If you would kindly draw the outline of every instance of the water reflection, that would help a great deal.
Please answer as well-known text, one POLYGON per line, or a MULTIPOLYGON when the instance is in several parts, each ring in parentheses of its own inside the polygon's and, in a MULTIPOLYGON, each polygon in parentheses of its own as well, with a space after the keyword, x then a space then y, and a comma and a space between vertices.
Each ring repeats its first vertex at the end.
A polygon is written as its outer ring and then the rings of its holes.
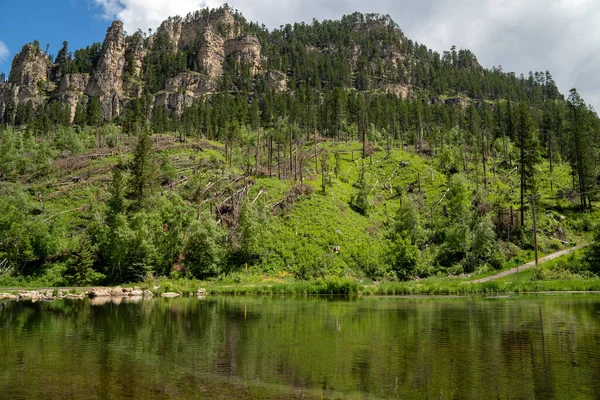
POLYGON ((347 300, 328 298, 290 298, 260 297, 189 299, 103 299, 99 301, 59 301, 51 303, 5 303, 0 309, 0 392, 3 398, 67 397, 110 398, 365 398, 547 398, 594 397, 600 388, 599 368, 600 364, 600 295, 531 296, 499 299, 469 298, 375 298, 347 300))

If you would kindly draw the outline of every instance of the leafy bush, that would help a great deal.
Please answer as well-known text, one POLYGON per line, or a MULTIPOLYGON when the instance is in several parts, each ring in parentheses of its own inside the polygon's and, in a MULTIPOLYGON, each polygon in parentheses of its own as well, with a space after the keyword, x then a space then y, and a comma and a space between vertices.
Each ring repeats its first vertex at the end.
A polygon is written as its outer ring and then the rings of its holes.
POLYGON ((213 218, 207 215, 202 215, 202 218, 193 222, 187 231, 183 254, 185 267, 188 275, 202 279, 220 274, 222 271, 226 257, 225 244, 226 233, 217 226, 213 218))

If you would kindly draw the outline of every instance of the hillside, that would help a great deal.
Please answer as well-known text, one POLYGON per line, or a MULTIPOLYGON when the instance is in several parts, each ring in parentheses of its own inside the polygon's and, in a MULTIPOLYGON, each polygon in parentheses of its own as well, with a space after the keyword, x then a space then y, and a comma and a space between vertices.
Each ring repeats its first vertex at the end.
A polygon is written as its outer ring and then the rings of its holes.
MULTIPOLYGON (((311 279, 334 276, 360 280, 392 281, 439 276, 483 275, 530 260, 534 246, 532 200, 535 196, 539 252, 548 253, 592 240, 597 217, 598 153, 598 116, 573 89, 566 100, 558 91, 549 72, 521 76, 481 66, 471 51, 453 49, 440 55, 406 38, 398 26, 387 16, 354 14, 339 20, 290 25, 271 32, 225 7, 167 19, 155 33, 124 34, 121 22, 112 23, 104 42, 70 53, 67 45, 54 57, 43 53, 36 42, 26 45, 15 58, 8 82, 0 84, 0 205, 0 285, 34 281, 46 285, 83 285, 151 280, 155 277, 251 280, 311 279)), ((595 245, 585 256, 544 277, 591 277, 598 271, 595 245)))

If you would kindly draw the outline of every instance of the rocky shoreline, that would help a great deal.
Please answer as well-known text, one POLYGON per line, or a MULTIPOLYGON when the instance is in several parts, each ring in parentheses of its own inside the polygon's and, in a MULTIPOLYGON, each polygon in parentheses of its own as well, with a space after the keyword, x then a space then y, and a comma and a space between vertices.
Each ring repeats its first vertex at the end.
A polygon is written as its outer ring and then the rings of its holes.
MULTIPOLYGON (((145 299, 149 299, 155 296, 166 298, 172 298, 183 297, 182 293, 170 292, 164 292, 159 294, 160 287, 155 287, 153 291, 147 289, 143 290, 138 287, 131 288, 127 287, 123 288, 119 287, 96 287, 90 290, 79 293, 68 292, 61 290, 45 290, 41 291, 33 290, 21 290, 15 293, 0 293, 0 300, 23 301, 29 301, 33 302, 42 301, 52 301, 64 299, 71 300, 80 300, 89 299, 93 305, 101 305, 111 302, 116 304, 125 303, 135 303, 145 299)), ((189 297, 194 296, 198 298, 205 298, 208 292, 202 288, 193 293, 189 293, 189 297)))

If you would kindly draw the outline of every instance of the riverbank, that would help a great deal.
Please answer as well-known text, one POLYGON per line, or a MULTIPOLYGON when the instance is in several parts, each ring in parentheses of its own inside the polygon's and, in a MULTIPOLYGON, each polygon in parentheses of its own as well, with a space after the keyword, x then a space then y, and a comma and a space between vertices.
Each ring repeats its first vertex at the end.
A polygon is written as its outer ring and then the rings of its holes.
POLYGON ((573 263, 585 251, 580 247, 551 254, 545 257, 545 262, 536 267, 529 263, 498 273, 494 271, 472 275, 432 277, 424 279, 401 282, 378 282, 349 278, 333 277, 311 280, 299 280, 286 276, 275 276, 239 275, 234 278, 211 281, 204 281, 188 279, 178 279, 156 278, 145 282, 115 287, 63 287, 59 288, 45 287, 39 282, 29 282, 22 287, 0 288, 0 300, 38 300, 98 298, 149 298, 154 296, 165 297, 221 295, 340 295, 363 296, 428 295, 477 295, 544 292, 593 292, 600 291, 600 277, 576 275, 564 269, 564 263, 573 263))
MULTIPOLYGON (((522 277, 481 283, 470 283, 464 279, 454 278, 433 278, 417 281, 390 283, 364 283, 348 279, 332 278, 310 281, 262 282, 239 284, 231 284, 189 280, 161 280, 150 285, 140 284, 139 289, 146 295, 138 296, 131 296, 126 292, 116 297, 148 298, 153 296, 164 297, 196 296, 200 289, 206 289, 206 295, 333 295, 368 296, 425 295, 479 295, 544 292, 593 292, 600 291, 600 278, 541 281, 532 280, 531 277, 523 276, 522 277)), ((90 291, 85 288, 69 288, 68 292, 59 292, 52 296, 52 290, 28 290, 12 288, 12 290, 0 289, 0 299, 4 298, 1 293, 6 292, 11 296, 4 300, 28 300, 81 299, 89 297, 90 291)), ((111 298, 111 296, 101 296, 101 298, 111 298)))

